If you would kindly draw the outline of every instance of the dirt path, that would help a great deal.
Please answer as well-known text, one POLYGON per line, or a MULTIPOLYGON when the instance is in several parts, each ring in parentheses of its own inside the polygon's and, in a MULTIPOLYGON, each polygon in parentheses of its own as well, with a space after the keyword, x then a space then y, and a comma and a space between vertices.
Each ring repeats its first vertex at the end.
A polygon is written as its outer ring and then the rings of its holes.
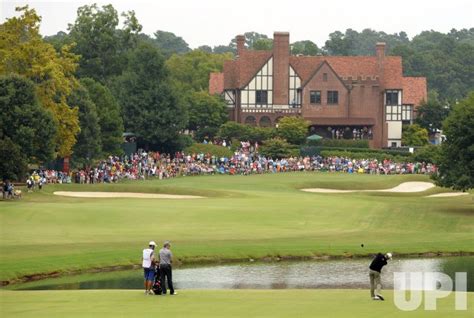
POLYGON ((53 193, 55 195, 72 197, 89 198, 133 198, 156 199, 194 199, 205 198, 201 196, 185 195, 161 194, 145 193, 121 192, 84 192, 62 191, 57 191, 53 193))

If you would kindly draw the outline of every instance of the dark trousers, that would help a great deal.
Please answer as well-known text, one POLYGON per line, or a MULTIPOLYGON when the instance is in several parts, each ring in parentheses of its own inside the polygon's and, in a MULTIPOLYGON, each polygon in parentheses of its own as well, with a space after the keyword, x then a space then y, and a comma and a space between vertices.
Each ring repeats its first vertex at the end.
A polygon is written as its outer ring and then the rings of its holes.
POLYGON ((167 294, 166 281, 170 290, 170 294, 174 294, 174 289, 172 279, 172 270, 171 265, 160 264, 160 277, 162 290, 162 294, 167 294))

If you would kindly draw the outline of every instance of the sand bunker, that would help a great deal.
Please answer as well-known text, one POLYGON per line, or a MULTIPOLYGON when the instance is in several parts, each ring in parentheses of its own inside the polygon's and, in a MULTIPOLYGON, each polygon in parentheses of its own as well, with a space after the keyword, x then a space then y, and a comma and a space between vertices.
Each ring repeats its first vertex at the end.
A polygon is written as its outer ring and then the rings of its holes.
POLYGON ((470 195, 469 194, 468 192, 448 192, 446 193, 440 193, 427 196, 425 196, 429 198, 444 197, 454 197, 466 195, 470 195))
POLYGON ((83 192, 61 191, 55 191, 54 195, 66 196, 70 197, 91 198, 133 198, 156 199, 194 199, 205 198, 200 196, 186 195, 161 194, 145 193, 121 192, 83 192))
POLYGON ((390 189, 376 190, 343 190, 331 189, 319 188, 301 189, 302 191, 316 193, 342 193, 363 192, 387 192, 400 193, 404 193, 423 192, 436 186, 432 183, 426 182, 404 182, 395 187, 390 189))

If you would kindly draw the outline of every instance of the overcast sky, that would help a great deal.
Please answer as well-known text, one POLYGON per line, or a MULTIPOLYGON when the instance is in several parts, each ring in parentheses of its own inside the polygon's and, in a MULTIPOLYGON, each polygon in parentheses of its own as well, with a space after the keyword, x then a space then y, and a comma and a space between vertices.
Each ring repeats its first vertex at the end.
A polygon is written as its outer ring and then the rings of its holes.
POLYGON ((107 4, 112 3, 118 12, 134 10, 143 28, 143 33, 151 34, 157 30, 170 31, 182 37, 193 48, 206 44, 211 46, 228 43, 235 35, 250 31, 256 31, 271 36, 274 31, 290 31, 290 42, 310 39, 322 47, 330 33, 336 30, 345 31, 348 27, 358 31, 369 28, 390 33, 405 31, 410 38, 424 30, 434 30, 446 33, 453 28, 459 29, 473 27, 474 15, 474 0, 427 1, 405 0, 386 1, 380 0, 334 1, 300 0, 241 0, 237 1, 213 0, 141 0, 78 1, 1 0, 0 15, 2 24, 7 17, 15 16, 14 7, 28 4, 35 9, 42 17, 41 31, 44 36, 67 30, 67 25, 75 20, 77 7, 92 3, 107 4))

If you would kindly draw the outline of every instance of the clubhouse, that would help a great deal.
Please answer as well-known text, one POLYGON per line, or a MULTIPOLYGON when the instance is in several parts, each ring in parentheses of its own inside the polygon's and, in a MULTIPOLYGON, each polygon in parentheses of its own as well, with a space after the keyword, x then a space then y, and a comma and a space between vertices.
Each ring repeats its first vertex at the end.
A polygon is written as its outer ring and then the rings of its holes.
POLYGON ((376 148, 401 146, 402 124, 411 123, 416 115, 416 110, 422 101, 427 99, 426 77, 403 77, 402 60, 401 56, 385 56, 385 43, 376 43, 374 56, 294 56, 290 54, 289 32, 274 32, 273 51, 264 51, 250 50, 245 47, 245 36, 237 35, 237 55, 234 60, 226 61, 222 73, 211 73, 209 89, 211 93, 222 94, 227 102, 230 119, 237 122, 266 127, 278 125, 279 119, 285 116, 301 116, 311 123, 310 131, 326 138, 352 139, 367 138, 371 146, 376 148))

